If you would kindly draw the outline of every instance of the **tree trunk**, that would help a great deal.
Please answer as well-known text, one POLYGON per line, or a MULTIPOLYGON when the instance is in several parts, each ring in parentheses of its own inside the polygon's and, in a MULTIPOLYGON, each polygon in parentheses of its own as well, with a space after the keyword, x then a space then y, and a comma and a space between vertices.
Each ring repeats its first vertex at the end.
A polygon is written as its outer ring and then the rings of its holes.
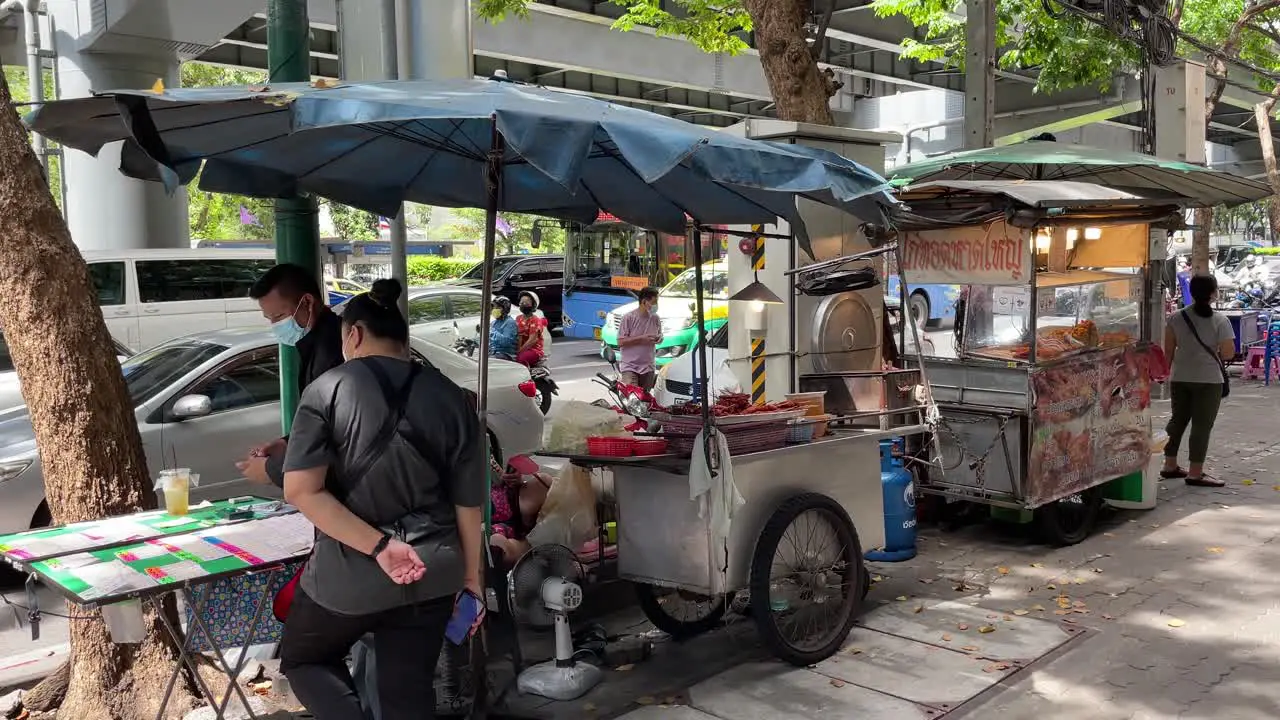
POLYGON ((811 12, 811 3, 797 0, 741 0, 753 22, 756 48, 775 104, 777 116, 783 120, 829 125, 835 123, 828 101, 842 86, 831 70, 820 69, 807 41, 804 26, 811 12))
MULTIPOLYGON (((132 404, 84 262, 51 195, 12 102, 7 84, 0 74, 0 236, 20 252, 0 253, 0 317, 29 411, 41 460, 48 504, 56 523, 74 522, 154 508, 157 500, 147 485, 148 472, 132 404)), ((71 611, 82 618, 69 623, 71 654, 68 683, 58 716, 70 720, 138 720, 154 718, 178 653, 164 638, 157 615, 147 612, 148 637, 141 645, 113 645, 98 611, 71 611)), ((190 681, 182 682, 172 703, 172 716, 179 717, 193 702, 190 681)), ((50 680, 50 688, 59 680, 57 672, 50 680)))
POLYGON ((1269 228, 1268 237, 1268 245, 1272 244, 1274 228, 1280 227, 1280 203, 1276 202, 1280 195, 1280 168, 1277 164, 1271 128, 1271 116, 1280 97, 1280 82, 1274 86, 1269 98, 1255 107, 1255 117, 1258 128, 1260 147, 1268 182, 1273 193, 1272 197, 1266 208, 1269 228))

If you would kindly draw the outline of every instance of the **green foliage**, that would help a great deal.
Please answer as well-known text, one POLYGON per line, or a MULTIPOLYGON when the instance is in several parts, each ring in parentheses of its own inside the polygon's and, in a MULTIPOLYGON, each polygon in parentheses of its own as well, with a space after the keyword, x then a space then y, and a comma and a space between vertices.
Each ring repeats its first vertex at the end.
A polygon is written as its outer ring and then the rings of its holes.
POLYGON ((378 217, 371 213, 338 203, 329 202, 329 215, 336 238, 345 241, 361 241, 376 240, 378 236, 378 217))
POLYGON ((444 258, 436 256, 412 256, 407 259, 407 278, 410 286, 418 286, 458 277, 476 264, 476 260, 463 258, 444 258))
MULTIPOLYGON (((1117 74, 1134 70, 1139 66, 1141 56, 1135 45, 1118 39, 1097 25, 1072 15, 1050 17, 1040 0, 997 0, 997 46, 1000 50, 999 67, 1009 71, 1034 69, 1038 71, 1036 91, 1047 92, 1083 86, 1109 90, 1117 74)), ((962 69, 965 52, 965 22, 955 14, 956 3, 945 0, 875 0, 872 6, 878 17, 901 15, 923 31, 922 40, 907 38, 902 41, 903 56, 921 61, 942 61, 962 69)))
MULTIPOLYGON (((24 114, 31 109, 21 105, 32 102, 28 80, 29 76, 25 68, 5 66, 3 70, 11 95, 20 115, 24 114)), ((61 190, 62 182, 62 161, 60 157, 51 156, 49 158, 49 183, 52 195, 61 209, 63 199, 61 190)), ((51 72, 45 72, 44 83, 44 90, 46 98, 52 95, 53 79, 51 72)), ((50 142, 48 146, 50 150, 56 149, 57 144, 50 142)))
MULTIPOLYGON (((738 0, 609 0, 627 11, 612 24, 614 30, 629 31, 638 26, 653 28, 659 36, 677 36, 686 38, 703 51, 713 53, 737 54, 749 48, 742 35, 752 30, 752 19, 738 0)), ((528 15, 528 4, 533 0, 478 0, 473 5, 477 14, 482 18, 491 22, 499 22, 510 16, 522 18, 528 15)))
POLYGON ((1214 234, 1231 234, 1238 233, 1253 234, 1267 227, 1269 221, 1268 210, 1274 198, 1268 198, 1263 200, 1228 208, 1223 206, 1214 209, 1212 230, 1214 234))
MULTIPOLYGON (((502 218, 513 228, 509 236, 497 235, 498 247, 504 254, 515 254, 525 249, 533 250, 531 243, 532 231, 535 221, 542 220, 542 240, 538 252, 553 253, 564 252, 565 232, 560 226, 559 222, 534 215, 503 213, 502 218)), ((485 229, 485 211, 481 209, 463 208, 451 211, 457 221, 449 228, 456 238, 483 240, 485 229)))
POLYGON ((406 203, 405 210, 407 222, 410 226, 421 229, 425 229, 431 222, 433 208, 431 206, 414 203, 406 203))

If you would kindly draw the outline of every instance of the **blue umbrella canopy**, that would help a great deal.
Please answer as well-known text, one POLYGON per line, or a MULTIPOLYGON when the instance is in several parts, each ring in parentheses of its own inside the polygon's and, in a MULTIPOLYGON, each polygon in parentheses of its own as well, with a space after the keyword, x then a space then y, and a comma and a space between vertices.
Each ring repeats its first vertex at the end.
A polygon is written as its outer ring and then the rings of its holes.
POLYGON ((32 130, 69 147, 95 155, 107 143, 124 140, 120 170, 132 177, 163 182, 172 188, 198 177, 201 190, 280 198, 307 192, 382 215, 393 215, 404 201, 452 207, 484 207, 489 197, 485 169, 496 144, 502 154, 498 209, 591 223, 602 210, 640 227, 682 234, 689 218, 701 224, 771 223, 780 217, 791 223, 802 246, 808 245, 794 200, 801 196, 878 223, 894 204, 885 179, 853 161, 827 151, 795 145, 758 141, 584 96, 498 80, 463 80, 332 84, 323 82, 225 88, 111 91, 93 97, 44 103, 26 119, 32 130))

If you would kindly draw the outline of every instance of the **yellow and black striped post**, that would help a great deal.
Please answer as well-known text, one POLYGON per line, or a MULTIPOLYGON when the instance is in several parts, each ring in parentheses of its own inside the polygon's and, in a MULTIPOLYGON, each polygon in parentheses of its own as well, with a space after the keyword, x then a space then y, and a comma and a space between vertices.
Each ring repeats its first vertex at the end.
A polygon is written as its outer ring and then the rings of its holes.
POLYGON ((751 342, 751 403, 756 404, 763 404, 765 400, 765 339, 761 337, 752 337, 751 342))
MULTIPOLYGON (((752 270, 757 272, 765 268, 765 239, 762 235, 755 238, 755 245, 752 257, 752 270)), ((760 234, 763 230, 763 225, 752 225, 752 231, 760 234)))

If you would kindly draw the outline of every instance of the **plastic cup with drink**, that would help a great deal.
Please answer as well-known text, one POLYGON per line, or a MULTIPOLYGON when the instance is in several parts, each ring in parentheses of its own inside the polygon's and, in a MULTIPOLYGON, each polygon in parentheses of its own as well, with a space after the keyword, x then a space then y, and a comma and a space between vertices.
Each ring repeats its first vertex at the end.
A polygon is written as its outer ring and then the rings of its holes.
POLYGON ((199 475, 193 473, 187 468, 172 469, 162 470, 154 488, 164 494, 166 512, 171 515, 185 515, 189 512, 190 488, 198 485, 199 475))

